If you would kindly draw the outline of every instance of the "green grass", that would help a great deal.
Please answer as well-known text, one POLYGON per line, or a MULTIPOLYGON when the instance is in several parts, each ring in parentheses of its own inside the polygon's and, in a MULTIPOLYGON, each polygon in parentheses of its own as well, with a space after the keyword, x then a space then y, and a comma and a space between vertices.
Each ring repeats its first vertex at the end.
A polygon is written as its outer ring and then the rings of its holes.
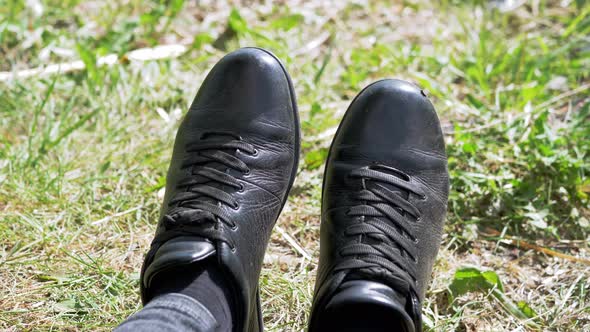
MULTIPOLYGON (((427 89, 438 111, 446 135, 452 184, 445 235, 423 311, 427 331, 533 330, 578 331, 590 329, 590 265, 574 258, 589 259, 590 207, 590 5, 584 1, 532 1, 504 13, 483 1, 444 1, 437 4, 427 1, 312 2, 289 6, 251 4, 234 8, 224 4, 196 5, 194 1, 39 1, 40 13, 32 1, 0 0, 0 71, 16 71, 47 64, 83 60, 86 70, 0 82, 0 280, 0 328, 23 330, 108 330, 139 308, 138 271, 154 231, 172 145, 178 123, 208 70, 227 52, 242 46, 265 46, 284 60, 296 87, 303 129, 302 160, 293 192, 278 225, 316 259, 319 247, 319 203, 323 164, 332 135, 350 100, 368 83, 387 76, 410 80, 427 89), (172 43, 187 44, 190 50, 178 58, 144 62, 127 60, 125 54, 138 48, 172 43), (96 59, 115 52, 121 60, 111 66, 96 66, 96 59), (541 252, 543 248, 566 254, 564 259, 541 252)), ((317 262, 304 259, 279 232, 274 232, 261 279, 264 317, 270 331, 299 331, 305 328, 317 262)))

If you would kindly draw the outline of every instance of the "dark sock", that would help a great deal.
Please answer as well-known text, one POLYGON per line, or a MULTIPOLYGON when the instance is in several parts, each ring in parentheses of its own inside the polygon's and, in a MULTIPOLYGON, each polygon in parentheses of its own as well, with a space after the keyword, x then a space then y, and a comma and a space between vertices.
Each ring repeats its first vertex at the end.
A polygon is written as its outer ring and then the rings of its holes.
POLYGON ((233 325, 232 321, 234 312, 231 293, 229 284, 225 277, 217 267, 204 260, 195 264, 185 266, 175 267, 159 274, 155 276, 150 288, 154 293, 152 298, 161 295, 171 293, 179 293, 193 298, 206 307, 215 318, 220 326, 219 331, 231 331, 233 325))

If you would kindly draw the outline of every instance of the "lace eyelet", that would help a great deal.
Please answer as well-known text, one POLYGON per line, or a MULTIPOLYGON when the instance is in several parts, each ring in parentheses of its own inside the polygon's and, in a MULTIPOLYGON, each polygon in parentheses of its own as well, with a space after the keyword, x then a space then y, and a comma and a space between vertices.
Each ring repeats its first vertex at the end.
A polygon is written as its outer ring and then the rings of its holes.
POLYGON ((416 219, 417 223, 418 222, 422 221, 422 216, 418 216, 416 219))
POLYGON ((236 247, 232 245, 231 247, 230 245, 230 249, 232 253, 234 253, 238 250, 237 249, 236 247))
POLYGON ((244 172, 244 175, 249 175, 251 171, 252 170, 248 169, 244 172))
POLYGON ((236 203, 232 206, 232 209, 237 210, 239 209, 239 205, 240 204, 236 203))
POLYGON ((245 189, 243 184, 240 183, 240 185, 237 191, 241 193, 244 192, 244 188, 245 189))
POLYGON ((231 226, 230 229, 232 231, 237 231, 238 227, 238 226, 239 225, 235 224, 231 226))
POLYGON ((426 195, 421 195, 419 198, 423 201, 425 201, 427 199, 426 195))
POLYGON ((250 155, 253 156, 258 156, 259 152, 259 150, 255 148, 254 149, 254 150, 252 154, 250 155))

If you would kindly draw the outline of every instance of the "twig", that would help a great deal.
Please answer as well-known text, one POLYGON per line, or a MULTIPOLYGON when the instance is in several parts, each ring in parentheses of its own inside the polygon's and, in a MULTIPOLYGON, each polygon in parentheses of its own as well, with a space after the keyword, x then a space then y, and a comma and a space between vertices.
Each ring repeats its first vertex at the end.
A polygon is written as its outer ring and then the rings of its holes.
POLYGON ((312 260, 312 258, 310 254, 302 247, 298 244, 296 240, 290 235, 281 227, 277 225, 275 228, 281 235, 298 253, 302 255, 305 259, 312 260))
POLYGON ((326 32, 322 34, 317 38, 311 41, 304 46, 294 51, 293 54, 295 56, 303 54, 306 54, 317 48, 329 40, 331 36, 331 34, 327 32, 326 32))
POLYGON ((95 221, 90 224, 94 225, 98 225, 105 222, 109 221, 115 218, 120 217, 122 216, 138 210, 142 208, 143 206, 144 205, 140 205, 133 208, 120 212, 114 214, 101 219, 95 221))
POLYGON ((533 250, 544 253, 548 255, 576 262, 585 264, 590 266, 590 259, 581 258, 570 255, 563 253, 550 249, 533 244, 527 242, 523 240, 514 238, 510 238, 511 244, 515 246, 533 250))
POLYGON ((533 111, 534 112, 553 104, 563 99, 570 97, 586 90, 590 89, 590 83, 589 83, 582 85, 574 89, 561 94, 537 106, 533 111))
POLYGON ((264 263, 267 264, 274 264, 278 265, 285 264, 288 266, 296 266, 300 263, 298 258, 296 256, 284 254, 285 255, 277 254, 270 253, 265 255, 264 259, 264 263))
MULTIPOLYGON (((109 66, 118 62, 122 59, 127 59, 133 61, 146 61, 173 58, 177 57, 186 52, 188 48, 184 45, 178 44, 171 44, 169 45, 161 45, 151 48, 143 48, 131 51, 125 55, 121 59, 115 54, 111 54, 97 59, 97 66, 109 66)), ((0 82, 13 80, 19 78, 24 78, 40 76, 47 76, 59 73, 66 73, 83 70, 86 67, 83 61, 79 60, 73 62, 53 64, 31 68, 13 72, 0 72, 0 82)))
MULTIPOLYGON (((518 238, 508 235, 504 235, 503 237, 510 241, 508 244, 521 248, 533 250, 539 252, 552 256, 564 259, 571 261, 585 264, 590 265, 590 259, 581 258, 570 255, 563 253, 547 248, 530 243, 518 238)), ((487 236, 501 236, 501 233, 494 229, 486 228, 482 235, 487 236)))
POLYGON ((328 129, 322 132, 317 135, 309 137, 304 137, 304 140, 309 142, 320 141, 324 140, 325 139, 330 138, 334 136, 338 128, 337 126, 329 128, 328 129))
MULTIPOLYGON (((590 89, 590 83, 587 83, 576 88, 559 95, 547 101, 542 103, 537 106, 530 112, 523 112, 519 114, 514 117, 516 119, 538 111, 544 108, 554 104, 566 98, 573 96, 589 89, 590 89)), ((502 123, 506 123, 506 119, 500 119, 488 123, 488 124, 472 128, 455 131, 458 133, 467 133, 474 132, 493 127, 502 123)))

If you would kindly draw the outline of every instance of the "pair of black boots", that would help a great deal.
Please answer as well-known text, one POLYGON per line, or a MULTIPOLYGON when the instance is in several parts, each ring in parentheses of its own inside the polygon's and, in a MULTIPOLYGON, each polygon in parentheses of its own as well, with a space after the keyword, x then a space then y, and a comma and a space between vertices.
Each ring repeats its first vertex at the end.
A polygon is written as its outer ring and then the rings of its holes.
MULTIPOLYGON (((315 292, 309 327, 310 331, 368 330, 372 327, 395 331, 418 331, 422 329, 421 304, 439 245, 447 202, 449 183, 443 136, 435 110, 423 91, 409 83, 397 80, 382 80, 368 86, 355 98, 345 115, 332 143, 325 170, 322 200, 320 255, 315 292)), ((141 276, 141 294, 145 304, 158 292, 153 285, 154 277, 185 266, 189 269, 205 261, 214 263, 231 284, 229 292, 235 310, 232 324, 234 331, 262 331, 262 322, 258 281, 265 251, 273 227, 286 201, 297 171, 300 139, 296 99, 290 77, 279 60, 269 52, 256 48, 244 48, 225 56, 211 71, 203 83, 178 131, 167 179, 166 193, 155 238, 145 260, 141 276)))

